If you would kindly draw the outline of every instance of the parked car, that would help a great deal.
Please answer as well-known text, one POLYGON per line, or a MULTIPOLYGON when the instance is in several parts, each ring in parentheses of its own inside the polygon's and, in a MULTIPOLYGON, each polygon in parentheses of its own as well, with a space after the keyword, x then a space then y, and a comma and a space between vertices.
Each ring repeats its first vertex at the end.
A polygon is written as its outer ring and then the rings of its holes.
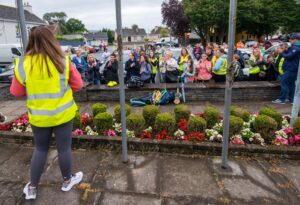
POLYGON ((0 44, 0 65, 3 66, 8 66, 12 63, 13 63, 15 57, 23 55, 22 54, 22 49, 20 44, 0 44))
MULTIPOLYGON (((280 46, 280 42, 279 44, 273 46, 266 50, 264 56, 264 60, 266 63, 269 55, 274 53, 276 49, 280 46)), ((288 43, 289 46, 292 46, 290 45, 292 44, 288 43)))
POLYGON ((0 75, 0 83, 11 83, 14 75, 14 65, 13 63, 11 64, 7 67, 3 68, 0 69, 1 70, 0 75))

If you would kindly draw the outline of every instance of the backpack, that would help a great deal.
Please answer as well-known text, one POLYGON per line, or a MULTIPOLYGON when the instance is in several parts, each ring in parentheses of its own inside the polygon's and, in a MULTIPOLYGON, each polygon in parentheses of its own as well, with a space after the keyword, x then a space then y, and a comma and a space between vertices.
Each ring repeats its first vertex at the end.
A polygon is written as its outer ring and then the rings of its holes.
POLYGON ((138 76, 131 76, 127 85, 128 88, 138 88, 142 87, 142 85, 141 78, 138 76))

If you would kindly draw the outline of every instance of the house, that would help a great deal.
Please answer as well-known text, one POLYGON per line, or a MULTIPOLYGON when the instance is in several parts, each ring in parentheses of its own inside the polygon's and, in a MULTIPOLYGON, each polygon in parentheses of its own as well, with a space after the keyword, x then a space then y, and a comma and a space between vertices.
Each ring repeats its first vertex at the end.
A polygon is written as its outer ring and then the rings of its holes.
POLYGON ((155 26, 155 28, 151 30, 150 35, 149 33, 147 37, 149 40, 149 42, 159 42, 162 37, 166 37, 169 36, 169 32, 170 33, 168 29, 168 28, 160 26, 155 26), (164 34, 166 35, 161 36, 162 30, 163 29, 164 29, 166 33, 164 34))
MULTIPOLYGON (((0 44, 21 44, 21 36, 19 24, 18 13, 16 8, 8 6, 2 5, 0 5, 0 44)), ((32 12, 32 6, 27 3, 24 6, 25 21, 26 23, 27 31, 29 31, 32 27, 42 25, 47 25, 46 23, 32 12)))
POLYGON ((105 43, 103 44, 108 45, 108 37, 107 33, 103 32, 100 32, 96 33, 90 33, 84 34, 85 41, 87 45, 92 46, 100 46, 98 45, 105 43))
MULTIPOLYGON (((145 29, 136 27, 134 28, 126 28, 122 29, 123 37, 123 42, 126 46, 127 43, 128 45, 133 44, 141 44, 145 43, 145 38, 147 37, 147 33, 146 33, 145 29)), ((117 32, 115 35, 115 39, 117 40, 117 32)))

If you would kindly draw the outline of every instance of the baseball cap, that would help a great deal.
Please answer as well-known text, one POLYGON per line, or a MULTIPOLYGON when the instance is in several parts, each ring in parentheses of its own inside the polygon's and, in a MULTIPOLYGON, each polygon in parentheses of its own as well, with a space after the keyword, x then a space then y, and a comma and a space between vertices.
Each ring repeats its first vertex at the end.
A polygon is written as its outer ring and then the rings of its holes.
POLYGON ((293 40, 295 39, 300 40, 300 33, 295 33, 290 35, 290 39, 293 40))

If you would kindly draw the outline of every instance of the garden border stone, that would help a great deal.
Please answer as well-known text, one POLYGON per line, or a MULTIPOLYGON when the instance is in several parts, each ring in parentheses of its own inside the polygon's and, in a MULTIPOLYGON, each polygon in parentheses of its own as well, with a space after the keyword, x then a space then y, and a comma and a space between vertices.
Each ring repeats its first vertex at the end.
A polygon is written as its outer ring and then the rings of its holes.
MULTIPOLYGON (((191 155, 203 154, 212 156, 221 154, 222 147, 221 143, 206 142, 200 143, 195 143, 188 141, 158 140, 134 138, 128 138, 128 149, 131 151, 152 152, 184 154, 191 155)), ((229 144, 229 154, 233 156, 256 156, 268 158, 278 157, 276 158, 300 159, 300 147, 292 146, 279 146, 269 145, 265 146, 249 144, 243 145, 237 145, 229 144)), ((73 136, 73 147, 76 149, 103 149, 103 148, 117 151, 121 151, 121 145, 122 141, 121 137, 93 136, 84 135, 80 136, 73 136)), ((33 144, 33 137, 32 133, 21 133, 6 131, 0 131, 0 143, 33 144)), ((52 140, 52 145, 54 145, 54 140, 52 140)))

